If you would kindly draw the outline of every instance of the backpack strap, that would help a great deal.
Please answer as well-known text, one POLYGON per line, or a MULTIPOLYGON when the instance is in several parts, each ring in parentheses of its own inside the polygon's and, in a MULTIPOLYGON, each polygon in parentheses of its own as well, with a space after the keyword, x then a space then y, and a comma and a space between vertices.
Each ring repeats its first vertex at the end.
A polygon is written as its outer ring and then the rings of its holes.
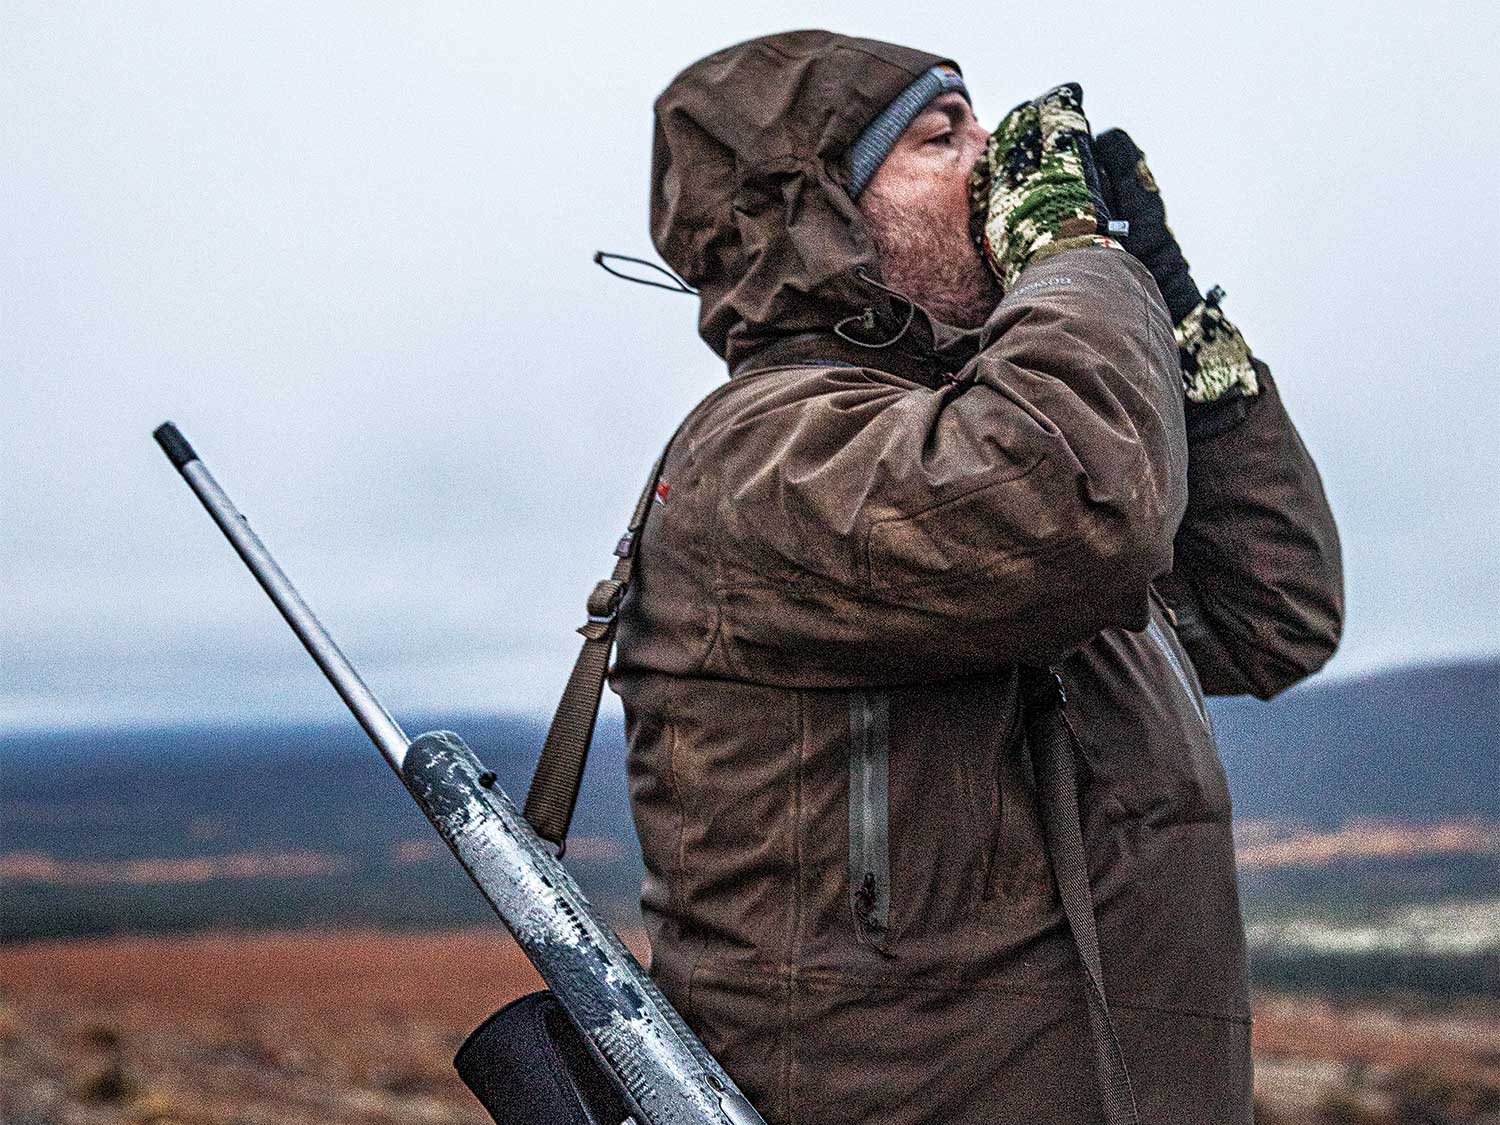
POLYGON ((1139 1112, 1117 1029, 1108 1007, 1095 911, 1082 832, 1074 742, 1064 714, 1066 696, 1057 671, 1022 667, 1022 695, 1042 811, 1045 840, 1064 913, 1084 975, 1085 996, 1094 1050, 1095 1075, 1107 1125, 1139 1125, 1139 1112))
POLYGON ((587 621, 577 630, 585 639, 552 720, 528 791, 523 814, 539 836, 557 846, 562 856, 593 735, 616 630, 618 610, 630 585, 639 539, 657 493, 667 453, 665 449, 657 460, 638 501, 627 530, 614 549, 617 559, 611 576, 597 583, 586 601, 587 621))

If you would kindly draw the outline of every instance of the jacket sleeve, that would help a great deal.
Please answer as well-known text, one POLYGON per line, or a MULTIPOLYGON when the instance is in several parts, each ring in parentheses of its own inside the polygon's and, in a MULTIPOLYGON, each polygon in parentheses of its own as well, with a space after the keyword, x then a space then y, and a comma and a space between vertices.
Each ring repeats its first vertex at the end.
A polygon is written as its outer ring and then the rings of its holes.
POLYGON ((1059 253, 1029 268, 988 322, 990 343, 958 373, 956 384, 936 391, 869 370, 833 369, 793 378, 741 417, 719 420, 716 449, 727 484, 722 525, 728 552, 760 577, 736 579, 725 562, 725 626, 761 667, 793 653, 803 662, 861 663, 875 650, 901 665, 869 671, 944 674, 1015 660, 1050 661, 1108 626, 1145 627, 1152 581, 1171 567, 1173 537, 1188 497, 1180 371, 1168 317, 1149 275, 1129 256, 1113 249, 1085 248, 1059 253), (761 578, 791 595, 792 605, 756 586, 761 578))
POLYGON ((1342 566, 1338 533, 1315 466, 1286 411, 1267 367, 1255 360, 1260 393, 1189 419, 1189 501, 1175 541, 1175 567, 1158 586, 1177 618, 1179 634, 1195 664, 1206 691, 1212 694, 1251 694, 1267 699, 1319 669, 1333 653, 1341 636, 1343 616, 1342 566))

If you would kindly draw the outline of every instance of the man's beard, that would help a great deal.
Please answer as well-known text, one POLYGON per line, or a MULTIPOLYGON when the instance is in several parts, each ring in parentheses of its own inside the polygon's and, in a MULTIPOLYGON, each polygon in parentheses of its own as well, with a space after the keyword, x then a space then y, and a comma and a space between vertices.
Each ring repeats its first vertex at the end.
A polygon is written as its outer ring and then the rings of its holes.
POLYGON ((999 288, 965 226, 955 226, 951 215, 890 200, 872 188, 862 194, 859 203, 877 250, 883 283, 912 298, 938 319, 963 329, 982 325, 1002 296, 999 288))

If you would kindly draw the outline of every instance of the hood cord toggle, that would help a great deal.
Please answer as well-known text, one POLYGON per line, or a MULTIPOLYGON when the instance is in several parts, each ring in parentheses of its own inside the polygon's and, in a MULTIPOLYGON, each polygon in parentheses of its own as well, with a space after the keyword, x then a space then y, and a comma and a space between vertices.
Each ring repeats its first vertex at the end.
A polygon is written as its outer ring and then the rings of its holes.
POLYGON ((879 282, 870 277, 864 266, 858 266, 854 272, 856 277, 870 286, 880 290, 906 305, 906 318, 894 335, 883 341, 872 341, 860 339, 846 330, 847 326, 856 324, 869 333, 877 328, 877 316, 873 306, 866 306, 861 313, 847 317, 837 322, 832 328, 833 333, 842 339, 857 346, 875 350, 890 347, 904 338, 914 322, 917 303, 903 293, 879 282))
POLYGON ((676 273, 665 267, 640 258, 600 250, 595 252, 593 262, 614 277, 640 284, 664 289, 670 292, 679 292, 695 296, 698 292, 676 273), (670 279, 670 284, 648 278, 638 277, 611 267, 605 259, 627 262, 639 265, 663 275, 670 279))

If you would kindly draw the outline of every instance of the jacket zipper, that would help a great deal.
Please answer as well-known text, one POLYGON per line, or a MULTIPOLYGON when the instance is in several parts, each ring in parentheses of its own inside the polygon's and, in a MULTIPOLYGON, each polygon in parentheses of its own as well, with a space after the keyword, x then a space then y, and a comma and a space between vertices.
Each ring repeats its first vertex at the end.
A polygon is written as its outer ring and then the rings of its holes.
POLYGON ((890 914, 888 775, 889 737, 889 693, 881 691, 855 691, 850 693, 849 816, 848 872, 851 910, 860 940, 879 947, 889 929, 890 914))
POLYGON ((1146 630, 1147 634, 1166 658, 1184 691, 1192 701, 1199 718, 1205 727, 1210 727, 1209 718, 1204 704, 1198 692, 1193 686, 1181 661, 1164 634, 1157 620, 1153 617, 1148 623, 1146 630))

